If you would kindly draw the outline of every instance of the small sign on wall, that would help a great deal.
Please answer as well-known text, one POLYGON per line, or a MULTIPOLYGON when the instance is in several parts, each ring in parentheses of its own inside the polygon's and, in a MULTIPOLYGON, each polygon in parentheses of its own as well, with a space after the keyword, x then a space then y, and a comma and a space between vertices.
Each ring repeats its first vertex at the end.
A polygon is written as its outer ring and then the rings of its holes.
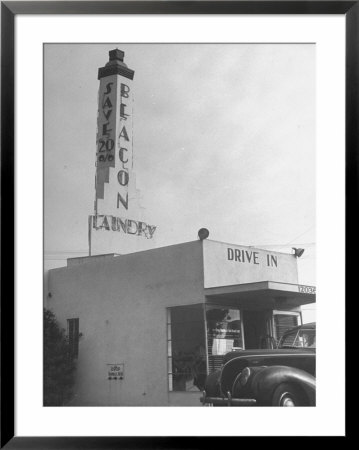
POLYGON ((107 364, 107 379, 110 380, 123 380, 124 378, 124 363, 117 363, 115 364, 107 364))

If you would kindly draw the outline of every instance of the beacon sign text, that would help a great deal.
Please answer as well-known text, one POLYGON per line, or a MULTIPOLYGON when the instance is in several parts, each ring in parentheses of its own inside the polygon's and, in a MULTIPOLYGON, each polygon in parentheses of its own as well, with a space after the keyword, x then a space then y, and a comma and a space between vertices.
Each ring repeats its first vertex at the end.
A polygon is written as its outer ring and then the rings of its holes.
MULTIPOLYGON (((132 165, 131 156, 131 152, 129 152, 129 146, 132 144, 130 140, 131 136, 128 132, 126 122, 131 116, 127 111, 127 104, 125 103, 126 99, 132 104, 132 98, 130 98, 130 93, 131 91, 129 86, 121 82, 120 87, 120 132, 118 138, 118 145, 119 169, 117 173, 118 188, 117 201, 117 209, 122 205, 127 211, 128 207, 128 188, 130 177, 129 169, 132 165)), ((128 124, 132 129, 132 122, 128 124)))

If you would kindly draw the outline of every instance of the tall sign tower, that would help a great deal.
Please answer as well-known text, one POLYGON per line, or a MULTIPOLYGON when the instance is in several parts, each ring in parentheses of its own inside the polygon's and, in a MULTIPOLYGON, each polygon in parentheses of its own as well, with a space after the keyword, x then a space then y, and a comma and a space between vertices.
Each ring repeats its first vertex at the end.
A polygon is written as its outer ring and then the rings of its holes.
POLYGON ((134 71, 128 68, 124 61, 124 52, 118 49, 109 51, 109 62, 98 70, 99 87, 96 150, 96 168, 94 214, 89 217, 89 254, 116 253, 127 253, 153 247, 156 227, 145 222, 142 217, 144 211, 139 202, 140 193, 136 188, 136 181, 133 166, 134 155, 133 148, 133 85, 134 71))

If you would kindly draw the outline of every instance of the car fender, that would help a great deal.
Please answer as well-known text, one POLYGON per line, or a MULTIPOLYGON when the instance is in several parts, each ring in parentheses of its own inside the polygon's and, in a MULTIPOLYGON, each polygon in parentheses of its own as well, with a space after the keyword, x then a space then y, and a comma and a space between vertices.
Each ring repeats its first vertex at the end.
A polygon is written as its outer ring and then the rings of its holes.
POLYGON ((285 383, 293 384, 299 388, 305 397, 309 407, 315 405, 315 377, 303 370, 287 366, 268 366, 254 375, 252 382, 252 390, 255 397, 260 404, 265 405, 270 405, 274 391, 280 384, 285 383))

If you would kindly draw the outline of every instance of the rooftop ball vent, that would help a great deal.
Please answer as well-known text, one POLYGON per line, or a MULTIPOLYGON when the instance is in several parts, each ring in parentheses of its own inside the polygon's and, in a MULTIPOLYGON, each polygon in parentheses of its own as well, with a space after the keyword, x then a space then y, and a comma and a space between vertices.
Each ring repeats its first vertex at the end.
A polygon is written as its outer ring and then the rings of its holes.
POLYGON ((204 240, 204 239, 208 238, 209 234, 209 233, 208 229, 204 228, 201 228, 198 232, 198 236, 200 240, 204 240))

